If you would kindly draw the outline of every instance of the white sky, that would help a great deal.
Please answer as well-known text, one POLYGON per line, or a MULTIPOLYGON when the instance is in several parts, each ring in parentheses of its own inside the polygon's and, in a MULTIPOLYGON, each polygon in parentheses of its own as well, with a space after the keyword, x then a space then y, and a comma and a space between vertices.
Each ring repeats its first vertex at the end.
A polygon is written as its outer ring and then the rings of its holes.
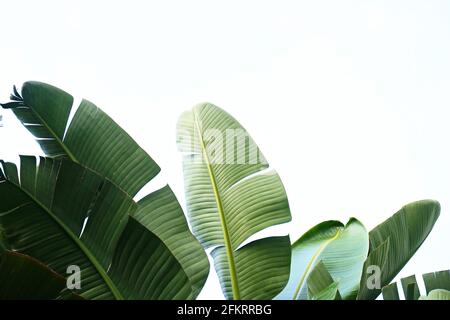
MULTIPOLYGON (((209 101, 227 110, 245 126, 283 180, 290 200, 293 222, 280 232, 290 232, 294 240, 313 225, 328 219, 345 221, 351 216, 358 217, 370 230, 408 202, 426 198, 439 199, 443 210, 435 228, 426 242, 399 276, 450 268, 450 154, 449 149, 450 125, 450 1, 421 1, 193 1, 15 1, 3 1, 0 5, 0 101, 6 101, 13 85, 28 80, 44 81, 62 88, 79 98, 84 97, 94 102, 111 116, 147 150, 163 169, 157 185, 169 182, 180 200, 184 202, 181 162, 175 145, 175 126, 179 114, 198 102, 209 101)), ((10 113, 2 111, 5 126, 0 129, 0 158, 14 159, 15 154, 41 152, 28 133, 20 127, 10 113)), ((217 280, 213 273, 199 298, 223 298, 217 280)))

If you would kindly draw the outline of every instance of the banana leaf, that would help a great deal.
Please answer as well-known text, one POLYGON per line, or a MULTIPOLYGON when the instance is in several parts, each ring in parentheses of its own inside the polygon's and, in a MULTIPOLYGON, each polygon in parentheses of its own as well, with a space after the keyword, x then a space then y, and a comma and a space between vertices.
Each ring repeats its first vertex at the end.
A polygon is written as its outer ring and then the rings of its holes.
POLYGON ((197 106, 181 115, 177 128, 177 142, 183 157, 183 165, 188 216, 194 233, 205 249, 212 248, 215 268, 220 280, 223 292, 227 299, 272 299, 284 286, 288 279, 290 260, 290 245, 288 236, 276 237, 268 237, 247 243, 250 237, 261 231, 278 224, 289 222, 291 218, 287 197, 282 183, 277 173, 271 169, 259 149, 243 127, 230 115, 215 105, 204 103, 197 106))
MULTIPOLYGON (((98 107, 88 100, 82 100, 75 112, 74 99, 72 95, 51 85, 35 81, 24 82, 20 95, 15 86, 9 102, 1 105, 11 110, 25 127, 33 134, 45 154, 49 157, 69 159, 96 172, 110 181, 133 198, 141 188, 148 183, 160 172, 160 168, 156 163, 120 126, 98 107), (69 122, 72 113, 73 117, 69 122)), ((205 282, 209 272, 209 262, 205 253, 200 244, 192 235, 178 201, 168 185, 141 200, 138 204, 146 207, 149 201, 153 202, 151 217, 144 219, 138 214, 138 220, 157 235, 175 255, 189 277, 192 284, 192 298, 197 297, 205 282), (149 223, 155 219, 160 222, 149 223), (155 204, 160 206, 157 210, 155 204)), ((142 209, 147 213, 149 209, 142 209)))
POLYGON ((111 182, 89 169, 66 159, 39 158, 39 165, 34 157, 22 156, 20 166, 20 176, 14 163, 2 162, 3 170, 0 170, 0 224, 4 238, 3 243, 12 250, 35 258, 59 274, 66 275, 69 266, 78 266, 81 271, 81 288, 73 292, 86 299, 186 299, 192 296, 192 285, 182 267, 171 251, 159 237, 132 216, 139 208, 130 196, 111 182))

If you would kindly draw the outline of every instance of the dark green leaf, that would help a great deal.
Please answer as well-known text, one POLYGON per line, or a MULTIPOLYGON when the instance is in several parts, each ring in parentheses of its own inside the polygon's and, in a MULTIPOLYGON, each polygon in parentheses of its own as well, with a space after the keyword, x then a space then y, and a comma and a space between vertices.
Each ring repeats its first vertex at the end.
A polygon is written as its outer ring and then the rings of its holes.
POLYGON ((382 288, 382 293, 384 301, 385 300, 400 300, 397 283, 394 282, 382 288))
MULTIPOLYGON (((21 157, 21 183, 17 183, 17 172, 13 174, 13 165, 6 163, 6 180, 0 181, 0 221, 6 240, 13 250, 29 255, 41 261, 60 274, 66 274, 68 267, 75 265, 81 269, 81 289, 77 291, 82 297, 92 299, 184 299, 192 296, 191 284, 183 269, 168 247, 151 231, 131 217, 138 207, 131 197, 109 181, 102 178, 93 171, 68 160, 56 160, 49 158, 41 158, 38 167, 30 157, 21 157), (34 182, 30 177, 36 176, 34 182)), ((145 212, 139 213, 144 218, 145 212)))
MULTIPOLYGON (((24 83, 22 90, 23 102, 11 106, 12 110, 25 127, 35 136, 42 149, 47 156, 68 158, 96 172, 112 182, 126 193, 132 197, 158 174, 160 168, 153 160, 124 130, 99 108, 88 100, 83 100, 69 123, 69 117, 73 107, 73 97, 66 92, 53 86, 39 82, 32 81, 24 83)), ((176 220, 177 225, 165 225, 163 240, 168 247, 183 248, 175 250, 177 258, 186 270, 193 287, 193 298, 197 295, 205 283, 209 268, 209 263, 205 253, 187 228, 186 220, 175 196, 172 192, 163 192, 157 194, 165 194, 163 204, 167 209, 159 212, 176 220), (183 233, 178 233, 181 225, 183 229, 183 233), (167 208, 173 208, 173 212, 168 211, 167 208)), ((161 231, 158 225, 154 223, 146 227, 156 228, 161 231)), ((14 95, 20 97, 15 88, 14 95)), ((157 199, 155 194, 152 198, 157 199)))
MULTIPOLYGON (((41 299, 55 299, 59 297, 61 292, 66 286, 66 279, 35 259, 16 252, 6 251, 0 254, 0 300, 18 300, 41 299)), ((67 297, 71 297, 70 293, 67 297)))
POLYGON ((406 300, 418 300, 420 295, 419 289, 416 278, 414 275, 401 279, 401 282, 404 294, 406 300))
POLYGON ((445 271, 441 271, 429 273, 423 275, 423 279, 425 284, 427 294, 428 294, 433 290, 438 289, 442 289, 449 290, 450 292, 450 270, 443 270, 445 271))
POLYGON ((370 251, 367 261, 365 262, 363 276, 361 280, 360 291, 358 295, 358 299, 365 300, 371 300, 376 298, 380 293, 382 287, 390 283, 393 279, 419 248, 431 231, 440 214, 440 206, 437 201, 429 200, 423 200, 406 205, 399 211, 390 218, 378 226, 369 233, 370 243, 370 251), (379 266, 381 273, 381 287, 372 289, 367 288, 367 279, 370 275, 366 272, 371 265, 379 266), (387 244, 388 248, 384 248, 380 251, 381 246, 386 247, 387 244), (388 244, 385 242, 389 240, 388 244))
POLYGON ((334 280, 322 262, 319 262, 314 268, 311 272, 308 278, 308 299, 313 300, 340 300, 341 298, 338 288, 338 283, 334 281, 334 280))

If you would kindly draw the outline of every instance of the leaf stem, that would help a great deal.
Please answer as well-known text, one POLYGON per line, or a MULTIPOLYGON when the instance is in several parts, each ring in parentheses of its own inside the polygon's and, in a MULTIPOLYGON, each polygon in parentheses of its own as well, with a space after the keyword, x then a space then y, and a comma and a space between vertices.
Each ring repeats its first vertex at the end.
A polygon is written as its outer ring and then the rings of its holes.
POLYGON ((218 187, 216 180, 207 152, 206 148, 200 128, 197 119, 198 119, 195 108, 193 111, 194 117, 194 121, 197 131, 201 145, 204 158, 205 158, 209 176, 211 181, 221 223, 224 239, 231 280, 233 300, 240 300, 240 294, 236 267, 233 248, 228 230, 226 219, 218 187))

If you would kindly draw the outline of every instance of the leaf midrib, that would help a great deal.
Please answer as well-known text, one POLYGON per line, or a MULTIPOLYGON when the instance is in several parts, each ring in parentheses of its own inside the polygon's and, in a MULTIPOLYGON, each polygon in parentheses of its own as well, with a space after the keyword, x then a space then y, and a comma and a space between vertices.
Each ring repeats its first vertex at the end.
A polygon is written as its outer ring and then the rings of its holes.
POLYGON ((239 285, 237 275, 237 270, 235 262, 234 252, 232 246, 227 224, 225 214, 214 172, 211 165, 207 152, 205 143, 199 126, 197 112, 194 108, 193 113, 195 126, 198 134, 201 146, 203 155, 204 156, 208 172, 211 182, 217 206, 223 233, 228 263, 230 272, 233 300, 239 300, 240 296, 239 285))
POLYGON ((8 180, 11 184, 23 192, 37 204, 58 224, 69 236, 78 246, 86 256, 93 265, 97 271, 103 279, 113 295, 117 300, 124 300, 124 298, 111 279, 108 275, 106 271, 101 265, 100 263, 90 251, 83 243, 78 236, 75 235, 70 228, 65 225, 62 220, 52 213, 50 209, 41 202, 33 195, 19 185, 16 184, 9 180, 8 180))
MULTIPOLYGON (((32 107, 25 104, 24 104, 28 109, 32 111, 35 116, 41 121, 43 125, 50 133, 58 143, 69 158, 72 161, 76 163, 80 163, 64 143, 47 123, 40 115, 39 113, 35 111, 32 107)), ((66 130, 69 125, 68 120, 68 118, 65 127, 66 130)))
POLYGON ((312 267, 314 263, 320 255, 330 243, 337 239, 340 235, 342 231, 342 229, 338 229, 335 235, 331 238, 327 240, 322 244, 320 246, 314 254, 310 260, 304 272, 294 293, 293 300, 297 300, 300 293, 301 288, 302 288, 308 274, 309 274, 312 267))

